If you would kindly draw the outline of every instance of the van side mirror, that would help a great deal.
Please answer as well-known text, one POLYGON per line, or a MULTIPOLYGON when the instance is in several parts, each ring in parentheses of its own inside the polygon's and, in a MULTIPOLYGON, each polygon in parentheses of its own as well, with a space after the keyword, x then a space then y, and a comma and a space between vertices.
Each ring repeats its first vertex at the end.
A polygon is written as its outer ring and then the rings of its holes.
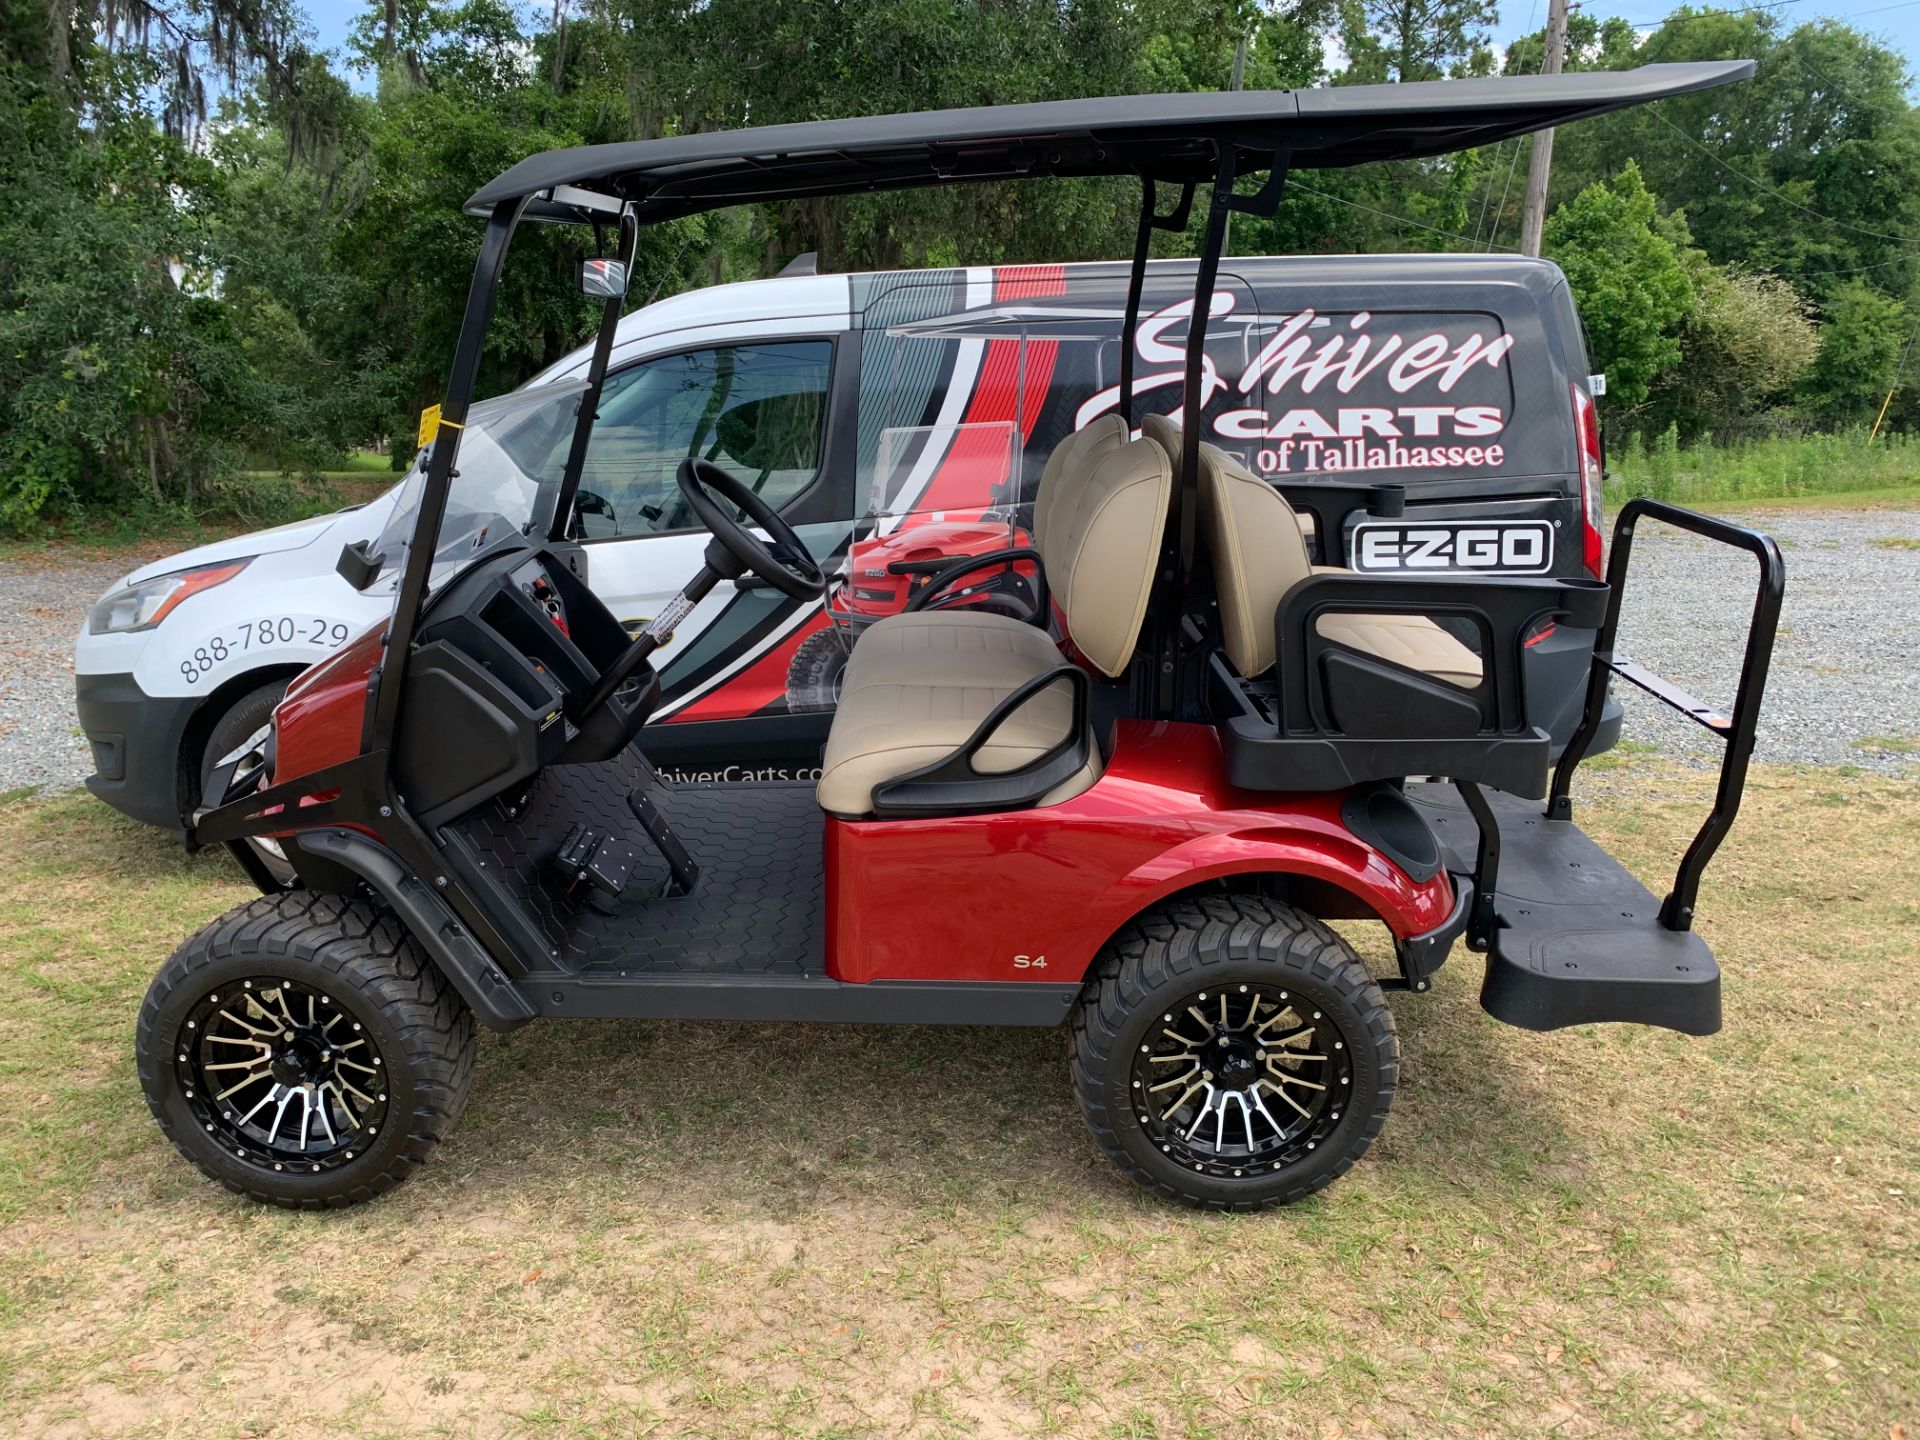
POLYGON ((336 571, 355 591, 364 591, 379 574, 385 562, 385 554, 369 554, 370 542, 364 539, 344 545, 336 562, 336 571))
POLYGON ((578 270, 578 288, 583 295, 591 298, 620 299, 626 295, 628 283, 627 265, 619 260, 595 258, 580 260, 578 270))

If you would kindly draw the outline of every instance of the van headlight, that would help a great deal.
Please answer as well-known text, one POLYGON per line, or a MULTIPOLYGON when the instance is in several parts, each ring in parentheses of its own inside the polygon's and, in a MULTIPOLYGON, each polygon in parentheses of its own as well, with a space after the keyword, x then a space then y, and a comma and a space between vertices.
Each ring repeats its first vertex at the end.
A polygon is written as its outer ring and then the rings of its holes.
POLYGON ((106 594, 90 609, 88 631, 94 635, 143 631, 157 626, 181 601, 233 578, 249 564, 252 556, 160 575, 106 594))

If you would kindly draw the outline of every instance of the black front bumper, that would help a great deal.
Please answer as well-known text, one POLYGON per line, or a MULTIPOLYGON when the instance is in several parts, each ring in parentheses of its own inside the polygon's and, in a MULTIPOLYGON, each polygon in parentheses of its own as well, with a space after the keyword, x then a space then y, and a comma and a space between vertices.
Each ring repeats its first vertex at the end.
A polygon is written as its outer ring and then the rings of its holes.
POLYGON ((76 675, 76 705, 80 726, 91 746, 95 771, 85 782, 88 789, 108 804, 139 821, 161 827, 178 836, 184 835, 181 753, 185 733, 198 704, 196 697, 152 697, 142 691, 130 673, 76 675))

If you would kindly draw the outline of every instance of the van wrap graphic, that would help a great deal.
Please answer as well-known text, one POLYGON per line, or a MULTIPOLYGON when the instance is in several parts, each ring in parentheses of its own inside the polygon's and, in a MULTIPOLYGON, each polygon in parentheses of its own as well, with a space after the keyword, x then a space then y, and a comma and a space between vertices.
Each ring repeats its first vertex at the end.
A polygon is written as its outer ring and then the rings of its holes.
MULTIPOLYGON (((897 566, 1029 543, 1023 523, 1045 462, 1060 439, 1117 405, 1125 267, 1044 265, 850 276, 850 296, 859 354, 856 510, 843 546, 847 583, 828 607, 738 598, 666 668, 663 719, 685 723, 831 707, 843 656, 863 626, 901 609, 925 576, 897 566)), ((1257 283, 1226 273, 1211 300, 1203 378, 1205 437, 1261 473, 1296 483, 1366 474, 1408 483, 1551 474, 1564 468, 1557 426, 1516 427, 1516 336, 1489 307, 1363 308, 1307 294, 1305 286, 1263 285, 1258 261, 1245 264, 1257 283)), ((1148 278, 1133 345, 1137 370, 1131 418, 1181 409, 1191 275, 1157 267, 1148 278)), ((1489 568, 1523 568, 1523 556, 1505 556, 1489 568)), ((1376 563, 1387 563, 1392 545, 1380 535, 1376 563)))

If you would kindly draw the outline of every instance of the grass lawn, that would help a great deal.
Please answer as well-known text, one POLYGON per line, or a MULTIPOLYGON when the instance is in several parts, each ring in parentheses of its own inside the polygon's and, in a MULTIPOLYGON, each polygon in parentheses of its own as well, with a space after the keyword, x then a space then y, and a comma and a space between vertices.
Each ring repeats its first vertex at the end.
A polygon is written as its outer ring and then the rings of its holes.
POLYGON ((1783 436, 1728 446, 1709 440, 1681 449, 1670 432, 1645 444, 1635 435, 1610 450, 1606 493, 1609 504, 1616 506, 1632 495, 1646 495, 1680 504, 1705 508, 1744 508, 1776 501, 1806 501, 1852 506, 1920 501, 1920 436, 1888 433, 1872 438, 1864 428, 1825 434, 1783 436))
MULTIPOLYGON (((1401 1098, 1379 1144, 1336 1188, 1293 1210, 1252 1218, 1197 1216, 1146 1200, 1111 1174, 1083 1132, 1056 1033, 605 1023, 486 1037, 467 1117, 421 1175, 375 1206, 317 1218, 257 1209, 207 1184, 166 1146, 143 1108, 129 1057, 136 1005, 153 969, 183 935, 248 894, 224 856, 190 858, 81 795, 0 802, 0 1225, 0 1434, 24 1436, 747 1435, 1431 1436, 1920 1434, 1920 1011, 1912 976, 1920 941, 1920 808, 1911 782, 1812 770, 1758 772, 1740 826, 1710 876, 1701 924, 1726 969, 1726 1031, 1709 1041, 1622 1027, 1537 1036, 1499 1026, 1476 1007, 1477 961, 1458 951, 1431 998, 1395 1002, 1404 1045, 1401 1098)), ((1653 880, 1702 811, 1706 777, 1632 754, 1586 776, 1589 825, 1653 880)))

